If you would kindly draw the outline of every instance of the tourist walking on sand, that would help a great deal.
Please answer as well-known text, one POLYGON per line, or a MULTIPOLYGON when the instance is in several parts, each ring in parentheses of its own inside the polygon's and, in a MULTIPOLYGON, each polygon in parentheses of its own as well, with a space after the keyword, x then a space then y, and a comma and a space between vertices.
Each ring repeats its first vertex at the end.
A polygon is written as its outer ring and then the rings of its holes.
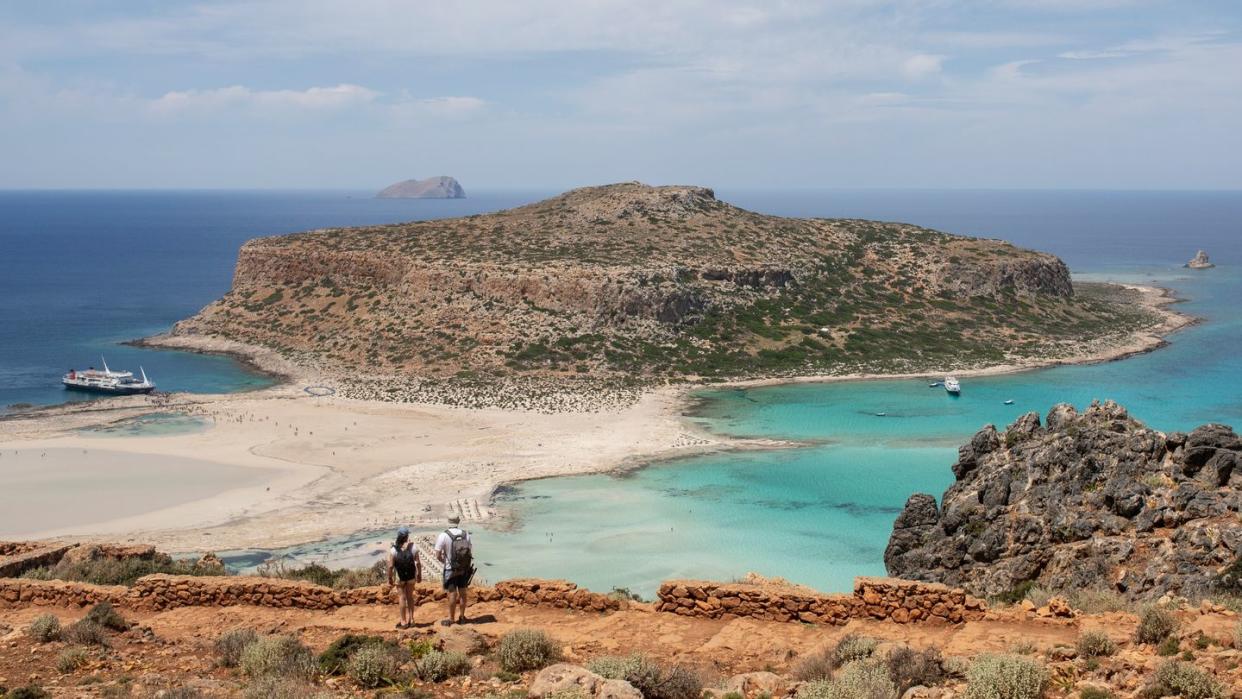
POLYGON ((448 601, 448 618, 440 622, 445 626, 451 626, 454 622, 466 624, 467 589, 475 571, 472 560, 472 541, 469 533, 460 528, 460 516, 452 515, 448 520, 450 527, 440 534, 435 544, 435 554, 444 567, 443 585, 448 601))
POLYGON ((396 629, 406 629, 413 626, 414 606, 414 585, 422 581, 422 567, 418 553, 410 539, 409 528, 401 527, 398 531, 394 544, 391 548, 388 556, 387 579, 389 587, 394 587, 394 572, 397 578, 396 586, 398 591, 400 610, 400 620, 396 625, 396 629))

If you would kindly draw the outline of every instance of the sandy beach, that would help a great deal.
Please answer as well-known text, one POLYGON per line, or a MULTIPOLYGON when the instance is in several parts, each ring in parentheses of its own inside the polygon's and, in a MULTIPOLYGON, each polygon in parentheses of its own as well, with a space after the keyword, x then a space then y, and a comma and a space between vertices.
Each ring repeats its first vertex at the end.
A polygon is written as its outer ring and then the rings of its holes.
MULTIPOLYGON (((127 539, 152 543, 173 552, 286 547, 398 524, 433 527, 451 510, 474 522, 496 518, 490 498, 499 485, 529 479, 615 470, 669 458, 715 450, 783 446, 766 440, 735 440, 704 433, 683 416, 695 384, 651 389, 626 408, 546 413, 348 399, 305 389, 323 380, 314 372, 296 367, 269 351, 208 339, 176 337, 158 343, 190 350, 239 354, 258 367, 285 377, 287 382, 267 390, 243 394, 135 396, 59 406, 0 419, 0 476, 8 486, 0 504, 0 538, 127 539), (102 438, 84 430, 164 411, 199 417, 203 428, 171 433, 131 434, 102 438)), ((1133 287, 1142 293, 1142 303, 1161 312, 1164 319, 1159 327, 1045 361, 1033 360, 959 373, 963 376, 1021 371, 1055 364, 1109 361, 1160 347, 1166 335, 1194 321, 1169 307, 1176 300, 1161 288, 1133 287)), ((806 377, 736 382, 727 385, 747 386, 806 381, 864 380, 896 376, 855 375, 806 377)))

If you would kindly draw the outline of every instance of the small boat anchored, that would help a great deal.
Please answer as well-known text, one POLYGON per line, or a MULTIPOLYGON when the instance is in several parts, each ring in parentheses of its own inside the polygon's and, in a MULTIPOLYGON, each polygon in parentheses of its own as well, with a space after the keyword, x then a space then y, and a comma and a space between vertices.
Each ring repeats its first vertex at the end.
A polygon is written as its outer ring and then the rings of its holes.
POLYGON ((943 384, 946 392, 952 395, 960 395, 961 389, 960 381, 954 377, 950 376, 945 378, 943 384))
POLYGON ((104 369, 100 370, 91 367, 83 371, 72 369, 61 378, 65 389, 113 395, 147 394, 153 391, 157 386, 147 378, 144 368, 140 367, 141 379, 135 378, 132 372, 110 370, 102 356, 104 369))
POLYGON ((1004 401, 1004 405, 1012 405, 1014 404, 1014 400, 1012 399, 1008 399, 1004 401))

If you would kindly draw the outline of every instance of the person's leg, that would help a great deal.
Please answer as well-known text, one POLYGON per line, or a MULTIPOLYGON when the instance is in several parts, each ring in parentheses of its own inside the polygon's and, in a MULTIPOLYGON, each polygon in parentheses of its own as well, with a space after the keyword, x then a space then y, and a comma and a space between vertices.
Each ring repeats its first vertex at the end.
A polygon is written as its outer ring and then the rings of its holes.
POLYGON ((398 581, 397 586, 400 619, 397 628, 403 628, 406 623, 408 614, 407 597, 406 590, 408 585, 403 581, 398 581))
POLYGON ((468 604, 468 589, 464 584, 459 590, 460 600, 459 604, 460 608, 460 615, 458 619, 460 623, 464 623, 467 621, 466 612, 468 604))
POLYGON ((449 625, 454 621, 454 612, 456 604, 456 589, 446 581, 444 588, 446 592, 446 600, 448 607, 448 615, 442 624, 449 625))
POLYGON ((415 604, 414 599, 414 590, 415 586, 413 582, 407 582, 404 588, 404 594, 406 613, 405 623, 408 627, 413 625, 415 604))

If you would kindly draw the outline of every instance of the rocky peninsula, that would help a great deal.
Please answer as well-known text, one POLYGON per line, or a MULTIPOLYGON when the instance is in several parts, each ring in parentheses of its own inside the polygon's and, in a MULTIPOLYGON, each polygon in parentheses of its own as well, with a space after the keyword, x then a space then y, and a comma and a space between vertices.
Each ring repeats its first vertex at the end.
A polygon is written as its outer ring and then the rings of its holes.
POLYGON ((987 425, 961 448, 953 470, 956 480, 938 503, 930 494, 913 494, 897 519, 884 557, 890 575, 960 586, 981 596, 1011 595, 1034 586, 1055 592, 1099 588, 1135 598, 1156 598, 1168 594, 1195 596, 1241 591, 1239 556, 1242 552, 1242 467, 1242 440, 1230 427, 1210 423, 1187 433, 1160 433, 1131 418, 1121 405, 1095 402, 1083 414, 1066 404, 1054 406, 1043 421, 1037 413, 1027 413, 1003 431, 987 425))
POLYGON ((466 198, 464 190, 455 178, 447 176, 439 176, 423 179, 411 179, 396 183, 385 188, 376 195, 377 198, 449 199, 455 199, 466 198))
POLYGON ((1075 359, 1093 346, 1126 347, 1139 334, 1158 333, 1167 319, 1118 286, 1074 284, 1062 260, 995 240, 961 237, 909 225, 847 219, 796 219, 752 213, 719 200, 709 188, 628 183, 579 189, 530 205, 486 215, 383 226, 324 230, 251 240, 240 251, 232 288, 225 296, 173 329, 177 344, 232 342, 263 348, 323 377, 349 397, 476 405, 506 405, 498 385, 522 384, 519 394, 635 395, 634 387, 669 381, 754 379, 956 370, 1075 359))

